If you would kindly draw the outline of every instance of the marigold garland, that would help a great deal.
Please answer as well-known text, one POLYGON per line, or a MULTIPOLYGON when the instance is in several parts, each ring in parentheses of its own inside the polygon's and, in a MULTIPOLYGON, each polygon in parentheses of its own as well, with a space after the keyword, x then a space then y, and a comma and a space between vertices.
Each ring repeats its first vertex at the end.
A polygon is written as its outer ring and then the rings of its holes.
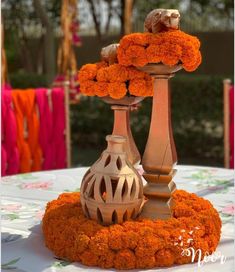
POLYGON ((144 220, 128 221, 121 224, 117 224, 106 227, 86 218, 83 214, 80 202, 80 193, 65 193, 60 195, 57 200, 54 200, 48 203, 43 220, 43 230, 46 246, 53 251, 56 256, 73 261, 77 261, 89 266, 98 266, 104 268, 129 269, 140 268, 166 267, 175 264, 191 263, 191 257, 181 255, 183 248, 193 247, 195 249, 201 249, 203 257, 206 252, 210 254, 215 251, 220 239, 221 227, 221 221, 217 212, 209 201, 181 190, 177 190, 173 195, 174 202, 173 213, 173 218, 166 220, 144 220))
POLYGON ((201 61, 201 54, 199 50, 200 46, 200 41, 195 37, 185 33, 179 30, 170 30, 168 31, 155 34, 151 33, 134 33, 123 37, 120 42, 120 46, 118 48, 118 59, 119 63, 125 66, 131 66, 129 65, 139 66, 143 66, 149 63, 159 63, 161 62, 166 65, 172 66, 182 62, 183 68, 187 71, 193 71, 200 65, 201 61))

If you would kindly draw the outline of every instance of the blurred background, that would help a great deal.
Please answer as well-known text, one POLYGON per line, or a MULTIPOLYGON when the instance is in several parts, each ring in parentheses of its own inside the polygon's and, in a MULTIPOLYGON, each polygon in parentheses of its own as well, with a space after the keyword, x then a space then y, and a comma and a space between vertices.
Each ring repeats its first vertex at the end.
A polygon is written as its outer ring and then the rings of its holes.
MULTIPOLYGON (((228 78, 233 79, 234 42, 233 31, 233 0, 170 0, 166 1, 158 0, 136 0, 132 2, 133 7, 129 17, 131 32, 142 32, 144 19, 148 12, 155 8, 168 8, 179 9, 181 14, 181 30, 197 36, 201 41, 201 48, 203 59, 202 64, 196 72, 188 73, 181 71, 171 80, 173 129, 177 150, 179 164, 191 164, 198 165, 223 166, 223 79, 228 78)), ((57 52, 61 37, 60 20, 61 0, 4 0, 2 4, 2 15, 4 23, 4 43, 8 67, 8 80, 13 88, 26 88, 50 86, 57 73, 57 52)), ((111 43, 118 42, 120 38, 125 32, 125 0, 78 0, 79 35, 82 42, 79 47, 74 46, 77 61, 78 69, 84 64, 99 61, 101 48, 111 43)), ((81 97, 80 102, 70 107, 72 146, 72 160, 73 166, 88 166, 96 160, 106 145, 105 136, 112 133, 113 116, 109 105, 94 97, 81 97)), ((144 151, 149 128, 151 109, 151 99, 145 99, 138 111, 133 112, 131 116, 132 131, 137 145, 141 153, 144 151)))

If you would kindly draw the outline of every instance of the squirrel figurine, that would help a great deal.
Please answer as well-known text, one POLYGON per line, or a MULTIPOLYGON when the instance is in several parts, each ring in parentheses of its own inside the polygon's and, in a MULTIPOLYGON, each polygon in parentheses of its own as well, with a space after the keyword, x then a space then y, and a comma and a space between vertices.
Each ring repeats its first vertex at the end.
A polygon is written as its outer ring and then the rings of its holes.
POLYGON ((178 10, 172 9, 155 9, 148 14, 145 20, 144 25, 145 32, 156 33, 162 32, 166 31, 170 29, 179 29, 180 14, 178 10))
POLYGON ((111 44, 107 46, 102 48, 101 53, 101 59, 108 63, 110 65, 111 65, 118 62, 117 57, 117 49, 119 45, 120 44, 111 44))

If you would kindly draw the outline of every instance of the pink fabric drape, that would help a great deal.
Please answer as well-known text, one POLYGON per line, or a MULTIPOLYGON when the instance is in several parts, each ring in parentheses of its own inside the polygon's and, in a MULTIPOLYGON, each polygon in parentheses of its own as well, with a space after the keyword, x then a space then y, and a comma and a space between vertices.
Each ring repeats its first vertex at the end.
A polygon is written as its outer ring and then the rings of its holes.
POLYGON ((15 115, 13 110, 12 97, 11 89, 9 87, 7 88, 3 88, 2 91, 2 99, 1 103, 2 109, 2 144, 2 156, 3 161, 6 160, 5 163, 5 173, 3 170, 2 174, 10 175, 17 174, 19 171, 20 164, 19 159, 19 151, 17 147, 17 131, 16 120, 15 115))
POLYGON ((65 132, 66 125, 65 116, 65 104, 64 89, 62 88, 53 88, 52 93, 53 116, 53 145, 52 143, 53 154, 54 168, 56 169, 65 168, 66 166, 66 153, 65 132))
POLYGON ((229 94, 229 102, 230 116, 229 120, 230 120, 229 128, 230 148, 230 168, 234 168, 234 87, 235 86, 231 87, 229 94))
POLYGON ((53 159, 54 160, 52 152, 53 152, 52 148, 53 134, 53 127, 52 112, 49 105, 49 90, 44 88, 40 88, 36 89, 36 98, 38 106, 40 119, 39 141, 43 154, 43 162, 42 169, 45 170, 49 170, 53 169, 54 163, 53 159))

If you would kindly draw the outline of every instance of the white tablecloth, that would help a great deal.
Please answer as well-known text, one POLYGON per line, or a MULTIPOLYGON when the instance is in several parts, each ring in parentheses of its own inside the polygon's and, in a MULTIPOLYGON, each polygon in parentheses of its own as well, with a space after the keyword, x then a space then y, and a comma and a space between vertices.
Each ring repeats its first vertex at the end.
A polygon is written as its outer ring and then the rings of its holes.
MULTIPOLYGON (((44 246, 44 242, 40 224, 44 211, 47 202, 56 198, 62 192, 78 191, 86 168, 76 168, 63 170, 32 173, 6 177, 2 178, 1 186, 2 198, 2 267, 2 271, 23 272, 55 272, 94 271, 99 271, 102 269, 96 268, 86 267, 78 263, 71 263, 58 259, 44 246)), ((235 196, 233 184, 234 172, 226 169, 190 166, 177 166, 178 172, 174 179, 178 189, 183 189, 203 197, 211 201, 220 214, 223 223, 221 240, 217 250, 221 252, 226 258, 225 264, 220 264, 220 259, 214 263, 210 262, 206 263, 198 270, 197 263, 162 269, 152 269, 144 271, 171 271, 178 272, 211 271, 215 272, 220 271, 232 272, 234 268, 234 202, 235 196)))

